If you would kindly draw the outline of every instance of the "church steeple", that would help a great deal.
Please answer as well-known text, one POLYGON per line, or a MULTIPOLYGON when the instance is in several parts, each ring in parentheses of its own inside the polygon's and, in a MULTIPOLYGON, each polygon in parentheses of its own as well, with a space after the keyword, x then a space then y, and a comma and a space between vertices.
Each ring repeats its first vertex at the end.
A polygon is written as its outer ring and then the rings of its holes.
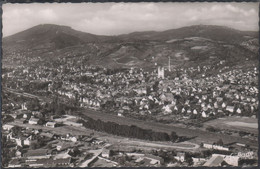
POLYGON ((171 72, 170 57, 169 55, 168 68, 169 72, 171 72))
POLYGON ((158 67, 158 78, 160 78, 164 79, 164 67, 158 67))

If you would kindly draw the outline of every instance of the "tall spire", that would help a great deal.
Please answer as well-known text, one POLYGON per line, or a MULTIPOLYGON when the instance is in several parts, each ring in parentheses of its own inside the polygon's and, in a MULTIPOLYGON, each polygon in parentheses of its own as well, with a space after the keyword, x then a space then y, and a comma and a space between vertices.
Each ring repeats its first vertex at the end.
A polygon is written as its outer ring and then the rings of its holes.
POLYGON ((168 68, 169 71, 171 71, 170 59, 170 55, 169 57, 168 68))

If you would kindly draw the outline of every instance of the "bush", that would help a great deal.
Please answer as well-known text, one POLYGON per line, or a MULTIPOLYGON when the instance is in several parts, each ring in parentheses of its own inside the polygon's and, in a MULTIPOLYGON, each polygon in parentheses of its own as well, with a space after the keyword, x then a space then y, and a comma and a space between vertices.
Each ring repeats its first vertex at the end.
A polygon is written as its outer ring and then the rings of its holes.
POLYGON ((3 123, 13 122, 14 120, 14 118, 12 116, 8 115, 4 115, 3 118, 3 123))
POLYGON ((95 155, 93 153, 89 153, 85 156, 84 160, 86 160, 90 159, 95 155))
POLYGON ((248 165, 253 166, 251 165, 257 164, 257 160, 255 159, 240 159, 239 162, 239 166, 246 165, 248 165))
POLYGON ((249 133, 243 131, 239 131, 239 136, 242 137, 249 134, 249 133))
POLYGON ((208 126, 206 129, 207 131, 212 132, 218 132, 219 130, 211 126, 208 126))
POLYGON ((225 145, 224 144, 222 139, 219 139, 216 144, 221 146, 225 145))

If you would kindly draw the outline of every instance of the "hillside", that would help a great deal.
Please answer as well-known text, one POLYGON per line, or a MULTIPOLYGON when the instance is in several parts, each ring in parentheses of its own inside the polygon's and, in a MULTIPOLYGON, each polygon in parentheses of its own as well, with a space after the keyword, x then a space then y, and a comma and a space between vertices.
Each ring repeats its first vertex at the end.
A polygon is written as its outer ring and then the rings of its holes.
MULTIPOLYGON (((23 60, 27 60, 25 64, 30 64, 27 59, 30 58, 40 57, 42 61, 48 62, 52 60, 59 62, 60 59, 67 59, 72 60, 76 58, 86 65, 98 65, 106 67, 140 67, 150 69, 155 67, 155 64, 159 65, 166 66, 168 62, 168 58, 171 58, 171 62, 174 67, 187 66, 192 66, 213 64, 225 59, 228 66, 235 66, 245 62, 252 63, 256 63, 257 59, 258 43, 258 32, 250 32, 235 30, 230 28, 219 26, 198 25, 163 31, 161 32, 150 31, 146 32, 136 32, 128 34, 116 36, 103 36, 86 33, 74 30, 71 27, 46 24, 47 25, 39 25, 11 36, 3 38, 3 52, 4 50, 3 60, 4 64, 10 64, 9 60, 12 58, 23 60)), ((30 63, 33 59, 29 59, 30 63)), ((12 64, 16 64, 14 61, 12 64)))
POLYGON ((3 38, 3 45, 6 47, 14 47, 15 45, 16 50, 21 50, 30 48, 33 49, 50 48, 54 50, 67 47, 80 45, 85 43, 94 42, 101 42, 105 41, 109 39, 113 39, 113 37, 101 36, 99 36, 74 30, 67 26, 62 26, 47 24, 43 24, 45 25, 39 25, 26 30, 5 38, 3 38))

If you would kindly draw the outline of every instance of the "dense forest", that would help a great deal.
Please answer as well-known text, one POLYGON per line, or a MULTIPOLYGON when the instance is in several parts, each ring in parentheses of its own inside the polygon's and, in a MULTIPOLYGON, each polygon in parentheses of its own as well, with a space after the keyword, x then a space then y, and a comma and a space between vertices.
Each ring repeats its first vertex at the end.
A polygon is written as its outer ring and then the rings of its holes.
POLYGON ((136 138, 145 140, 156 141, 171 141, 175 142, 178 138, 177 134, 173 131, 172 131, 170 135, 168 133, 162 132, 157 132, 147 129, 143 129, 139 127, 132 125, 131 126, 125 125, 121 125, 114 122, 109 122, 111 121, 106 122, 99 120, 95 120, 89 117, 87 117, 86 121, 84 120, 79 120, 80 123, 83 123, 83 126, 87 128, 93 129, 99 131, 105 132, 111 134, 121 136, 132 138, 136 138))

